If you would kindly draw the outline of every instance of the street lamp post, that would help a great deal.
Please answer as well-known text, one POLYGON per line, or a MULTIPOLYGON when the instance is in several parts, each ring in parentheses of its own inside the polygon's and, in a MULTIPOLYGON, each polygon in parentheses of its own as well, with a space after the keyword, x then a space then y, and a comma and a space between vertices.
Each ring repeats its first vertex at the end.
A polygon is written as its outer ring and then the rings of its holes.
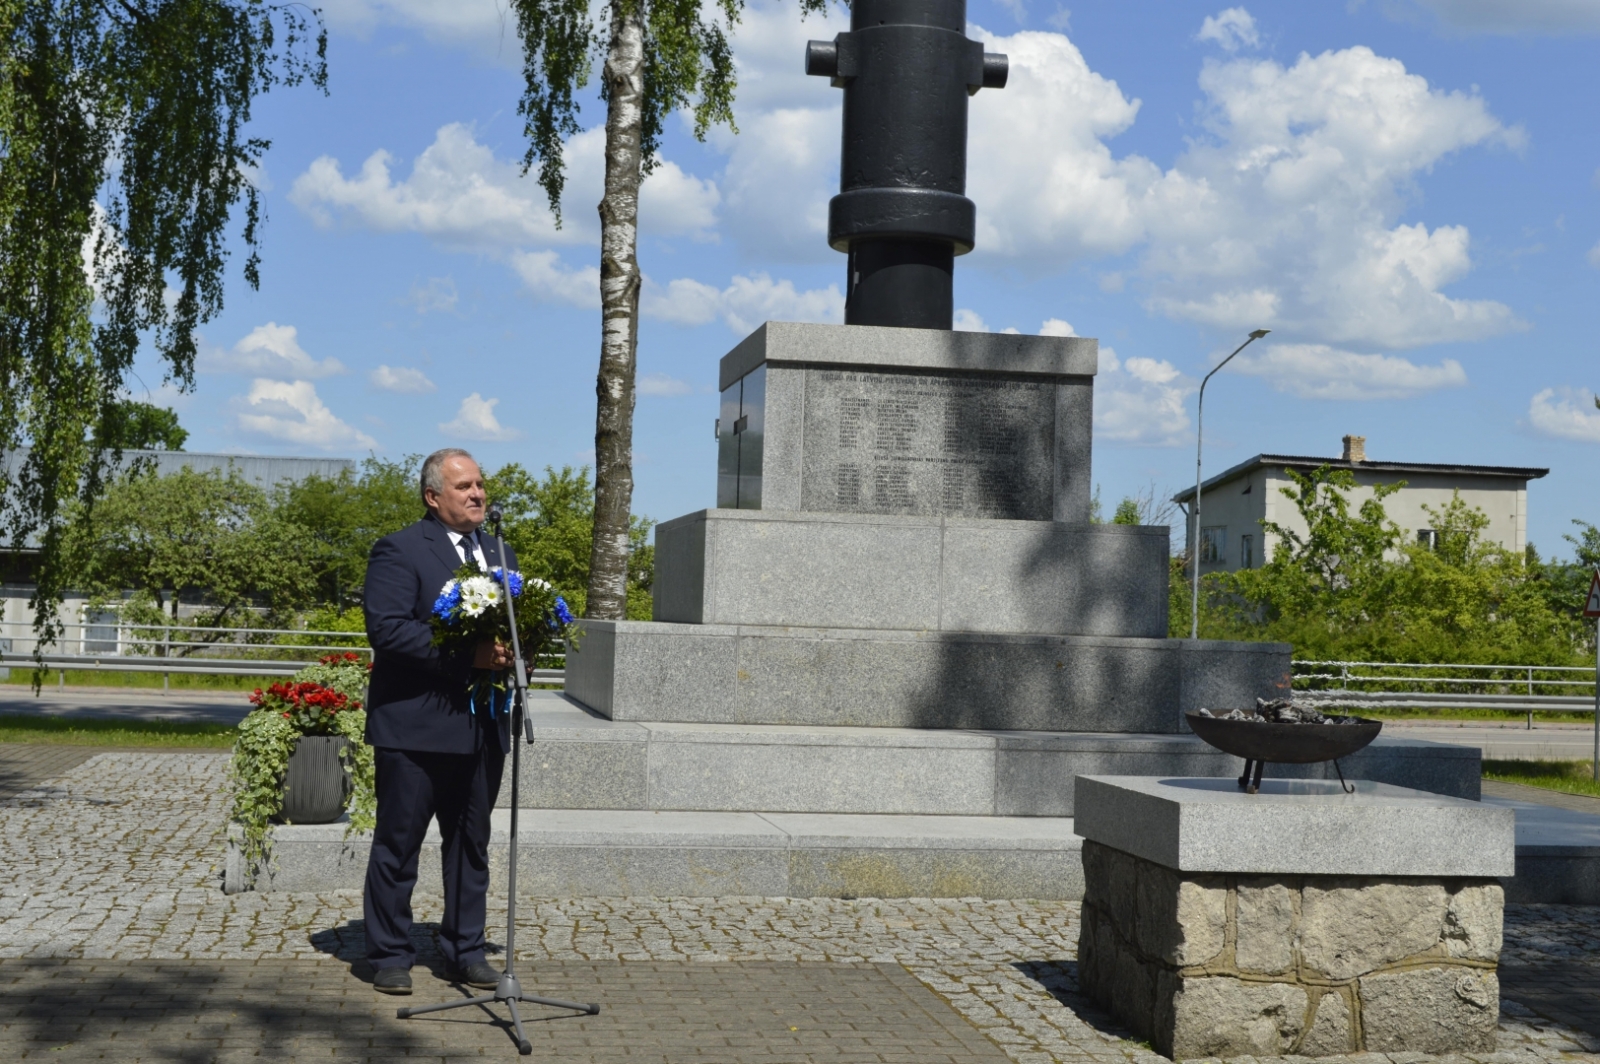
POLYGON ((1203 403, 1205 387, 1209 380, 1248 345, 1268 334, 1271 330, 1257 329, 1250 333, 1248 339, 1224 359, 1205 376, 1200 387, 1197 408, 1196 494, 1194 499, 1190 562, 1192 574, 1191 638, 1198 640, 1198 611, 1200 574, 1201 498, 1201 458, 1203 438, 1203 403))

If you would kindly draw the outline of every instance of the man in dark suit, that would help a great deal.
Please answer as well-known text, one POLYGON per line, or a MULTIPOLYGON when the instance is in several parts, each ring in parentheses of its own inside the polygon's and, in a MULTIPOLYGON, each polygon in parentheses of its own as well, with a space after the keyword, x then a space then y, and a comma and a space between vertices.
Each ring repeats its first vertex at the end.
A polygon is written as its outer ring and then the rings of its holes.
POLYGON ((367 709, 366 740, 374 747, 377 803, 376 825, 365 882, 364 905, 368 958, 375 971, 374 988, 383 993, 410 994, 415 950, 410 941, 412 892, 417 878, 418 857, 430 822, 436 815, 441 831, 444 910, 438 939, 452 978, 478 988, 494 988, 501 974, 485 962, 485 925, 490 819, 511 737, 506 712, 492 718, 485 706, 472 707, 467 690, 472 669, 504 669, 512 663, 509 649, 492 641, 449 654, 432 645, 431 608, 442 589, 464 563, 486 570, 500 564, 492 539, 477 532, 485 517, 486 496, 481 471, 468 452, 447 448, 428 456, 421 469, 421 495, 428 512, 423 519, 377 542, 371 551, 364 592, 366 626, 374 657, 367 709))

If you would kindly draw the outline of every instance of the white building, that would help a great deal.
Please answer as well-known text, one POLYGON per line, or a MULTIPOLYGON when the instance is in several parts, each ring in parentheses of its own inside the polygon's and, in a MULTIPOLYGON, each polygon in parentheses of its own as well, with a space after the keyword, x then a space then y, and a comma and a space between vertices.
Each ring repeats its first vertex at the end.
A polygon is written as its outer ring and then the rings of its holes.
MULTIPOLYGON (((1489 520, 1484 537, 1516 552, 1525 549, 1527 532, 1527 482, 1547 475, 1549 469, 1382 461, 1368 460, 1363 436, 1344 436, 1344 454, 1338 458, 1260 454, 1205 481, 1202 485, 1200 559, 1202 574, 1257 567, 1269 559, 1278 539, 1262 529, 1261 521, 1271 521, 1303 535, 1308 531, 1293 500, 1282 494, 1281 489, 1294 487, 1287 470, 1305 475, 1324 465, 1353 471, 1357 487, 1350 493, 1352 513, 1371 497, 1374 485, 1404 483, 1402 489, 1382 500, 1388 518, 1404 530, 1407 538, 1431 543, 1436 537, 1425 506, 1440 510, 1458 491, 1464 503, 1482 510, 1489 520)), ((1192 547, 1194 487, 1172 497, 1185 513, 1185 544, 1192 547)))

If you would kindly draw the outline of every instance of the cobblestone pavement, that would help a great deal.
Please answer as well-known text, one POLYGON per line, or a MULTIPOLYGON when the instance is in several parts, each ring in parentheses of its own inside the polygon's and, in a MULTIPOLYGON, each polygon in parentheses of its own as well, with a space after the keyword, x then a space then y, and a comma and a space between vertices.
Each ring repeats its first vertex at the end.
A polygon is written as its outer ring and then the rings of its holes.
MULTIPOLYGON (((96 756, 53 782, 0 802, 0 959, 185 960, 222 978, 233 968, 213 962, 303 963, 318 973, 334 967, 362 1001, 372 993, 349 977, 364 949, 359 893, 222 895, 220 888, 225 754, 131 752, 96 756)), ((1162 1059, 1131 1039, 1076 994, 1076 903, 962 900, 588 899, 519 902, 517 953, 539 983, 549 964, 648 962, 688 973, 683 961, 707 965, 774 963, 839 966, 838 971, 900 966, 987 1036, 1016 1064, 1089 1061, 1151 1064, 1162 1059)), ((1508 910, 1504 963, 1537 976, 1520 981, 1532 999, 1542 978, 1546 997, 1581 991, 1600 970, 1600 909, 1521 905, 1508 910)), ((1565 1024, 1542 1017, 1508 994, 1502 1010, 1500 1052, 1479 1060, 1504 1062, 1600 1059, 1600 1032, 1573 1029, 1582 1018, 1568 1012, 1565 1024)), ((432 934, 442 899, 418 894, 416 938, 422 963, 438 965, 432 934)), ((1426 1056, 1366 1054, 1357 1062, 1419 1064, 1426 1056)), ((491 899, 490 928, 504 927, 504 903, 491 899)), ((3 960, 0 977, 39 970, 3 960)), ((0 994, 0 1018, 12 1008, 10 994, 0 994)))

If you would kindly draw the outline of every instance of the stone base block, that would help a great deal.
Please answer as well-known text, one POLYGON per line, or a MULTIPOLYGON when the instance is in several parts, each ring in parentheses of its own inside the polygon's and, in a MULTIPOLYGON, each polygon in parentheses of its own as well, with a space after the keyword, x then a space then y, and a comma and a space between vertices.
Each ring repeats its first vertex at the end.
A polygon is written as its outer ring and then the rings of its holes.
MULTIPOLYGON (((552 692, 536 692, 529 705, 535 743, 523 751, 520 796, 524 808, 741 811, 1002 816, 1072 816, 1075 778, 1082 775, 1238 776, 1243 763, 1190 735, 1066 733, 621 722, 600 718, 552 692)), ((1475 749, 1416 740, 1380 740, 1344 763, 1347 774, 1472 799, 1479 796, 1480 762, 1475 749)), ((1272 776, 1332 778, 1331 764, 1270 767, 1272 776)), ((509 780, 499 796, 502 807, 511 804, 509 780)))
POLYGON ((935 631, 1165 637, 1168 630, 1169 535, 1165 528, 883 515, 710 509, 657 525, 654 620, 673 623, 865 628, 935 631))
POLYGON ((1278 697, 1290 690, 1288 644, 1074 636, 1037 636, 947 632, 586 621, 581 650, 567 655, 565 692, 601 715, 614 720, 922 728, 979 728, 1065 732, 1182 732, 1185 710, 1253 705, 1257 697, 1278 697))
MULTIPOLYGON (((519 824, 518 893, 530 897, 959 897, 1069 899, 1083 896, 1080 844, 1068 819, 724 813, 669 813, 567 810, 522 810, 519 824)), ((344 836, 344 824, 278 826, 271 830, 273 857, 269 867, 246 870, 233 829, 225 862, 226 891, 309 891, 362 889, 371 835, 344 836)), ((509 809, 494 812, 490 852, 490 891, 505 893, 509 855, 509 809)), ((439 835, 434 829, 426 839, 419 864, 419 887, 440 890, 439 835)))
POLYGON ((1078 957, 1079 986, 1092 999, 1172 1058, 1297 1055, 1318 1057, 1368 1051, 1429 1053, 1494 1052, 1499 1008, 1497 965, 1502 939, 1503 893, 1498 881, 1480 878, 1293 876, 1180 872, 1092 841, 1084 842, 1085 889, 1078 957))

